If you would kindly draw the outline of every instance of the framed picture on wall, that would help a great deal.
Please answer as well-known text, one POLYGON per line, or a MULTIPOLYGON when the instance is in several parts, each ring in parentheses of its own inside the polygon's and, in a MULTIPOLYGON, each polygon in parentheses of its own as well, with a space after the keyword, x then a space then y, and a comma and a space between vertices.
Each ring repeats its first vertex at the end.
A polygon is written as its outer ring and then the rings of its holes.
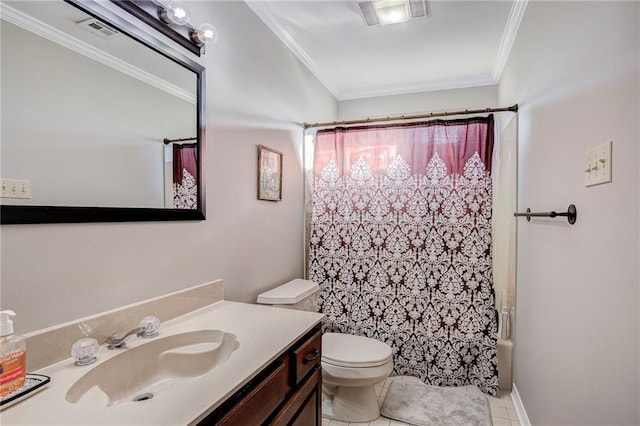
POLYGON ((282 168, 283 154, 280 152, 262 145, 258 145, 258 200, 280 201, 282 198, 282 168))

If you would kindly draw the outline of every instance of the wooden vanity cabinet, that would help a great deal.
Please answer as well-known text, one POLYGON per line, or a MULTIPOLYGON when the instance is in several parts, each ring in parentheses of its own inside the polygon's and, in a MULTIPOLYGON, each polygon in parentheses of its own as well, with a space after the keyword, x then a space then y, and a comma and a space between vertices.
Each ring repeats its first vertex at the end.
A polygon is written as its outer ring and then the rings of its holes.
POLYGON ((321 412, 322 401, 321 386, 321 330, 319 325, 288 348, 279 357, 199 423, 199 425, 250 426, 267 425, 290 426, 318 426, 322 425, 321 412))

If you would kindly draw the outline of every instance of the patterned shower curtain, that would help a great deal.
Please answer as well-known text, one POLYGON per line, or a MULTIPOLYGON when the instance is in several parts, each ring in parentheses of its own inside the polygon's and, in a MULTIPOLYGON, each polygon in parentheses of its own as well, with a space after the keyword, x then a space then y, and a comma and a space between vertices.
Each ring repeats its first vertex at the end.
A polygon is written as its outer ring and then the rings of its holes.
POLYGON ((173 207, 181 209, 197 209, 197 144, 173 144, 173 207))
POLYGON ((400 125, 318 130, 315 142, 309 238, 309 278, 320 285, 321 311, 326 314, 325 330, 366 336, 385 342, 393 348, 395 374, 412 375, 432 385, 449 386, 475 385, 489 395, 497 395, 497 314, 494 307, 491 249, 491 159, 493 147, 493 116, 457 120, 441 120, 400 125))

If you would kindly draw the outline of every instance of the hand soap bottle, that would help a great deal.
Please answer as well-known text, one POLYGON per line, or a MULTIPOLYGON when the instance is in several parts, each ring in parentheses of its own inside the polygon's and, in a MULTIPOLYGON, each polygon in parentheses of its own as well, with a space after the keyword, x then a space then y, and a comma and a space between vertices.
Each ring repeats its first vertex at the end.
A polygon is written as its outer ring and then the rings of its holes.
POLYGON ((14 335, 13 322, 10 318, 16 315, 12 310, 0 311, 0 397, 1 397, 19 390, 25 384, 26 366, 26 339, 24 336, 14 335))

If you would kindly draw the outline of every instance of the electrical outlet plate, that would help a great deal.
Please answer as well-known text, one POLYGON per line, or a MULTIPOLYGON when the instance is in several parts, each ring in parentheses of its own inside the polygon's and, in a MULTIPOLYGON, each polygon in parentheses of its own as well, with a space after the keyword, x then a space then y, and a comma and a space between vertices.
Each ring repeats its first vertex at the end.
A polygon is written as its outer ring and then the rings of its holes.
POLYGON ((610 141, 586 152, 585 165, 585 185, 586 187, 612 182, 612 141, 610 141))
POLYGON ((27 180, 10 179, 2 178, 0 181, 1 190, 0 197, 3 198, 14 198, 27 199, 31 198, 31 182, 27 180))

